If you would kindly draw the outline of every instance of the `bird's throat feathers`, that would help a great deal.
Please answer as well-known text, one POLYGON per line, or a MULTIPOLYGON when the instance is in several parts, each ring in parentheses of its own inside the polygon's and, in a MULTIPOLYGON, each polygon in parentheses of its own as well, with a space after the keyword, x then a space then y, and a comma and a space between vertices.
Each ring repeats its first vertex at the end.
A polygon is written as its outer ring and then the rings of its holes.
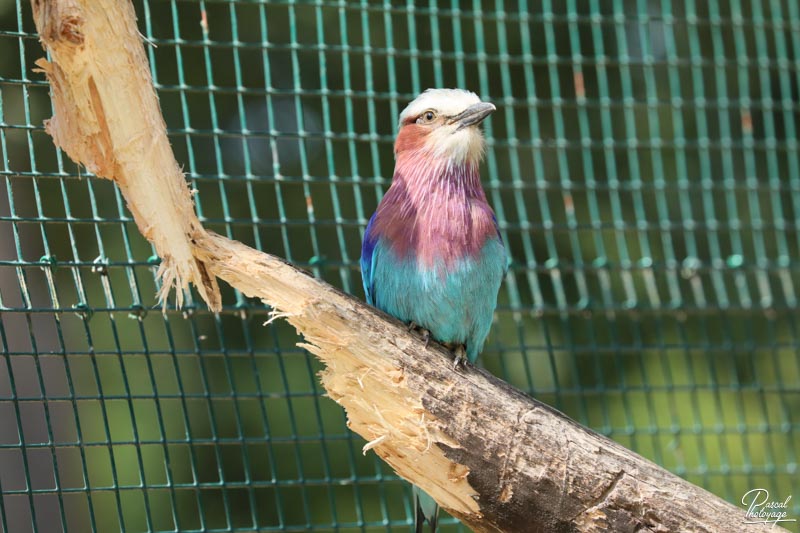
POLYGON ((451 127, 430 128, 413 122, 402 124, 395 142, 395 153, 398 160, 402 157, 409 156, 414 159, 439 159, 448 161, 455 165, 463 165, 478 164, 484 156, 485 142, 481 129, 474 127, 467 127, 455 130, 451 127))
POLYGON ((413 258, 422 265, 430 268, 441 265, 451 268, 461 259, 478 256, 487 240, 497 236, 494 214, 487 201, 480 182, 478 161, 454 161, 450 158, 440 157, 414 150, 403 150, 398 152, 393 182, 378 208, 374 222, 375 236, 384 240, 390 245, 398 259, 413 258))

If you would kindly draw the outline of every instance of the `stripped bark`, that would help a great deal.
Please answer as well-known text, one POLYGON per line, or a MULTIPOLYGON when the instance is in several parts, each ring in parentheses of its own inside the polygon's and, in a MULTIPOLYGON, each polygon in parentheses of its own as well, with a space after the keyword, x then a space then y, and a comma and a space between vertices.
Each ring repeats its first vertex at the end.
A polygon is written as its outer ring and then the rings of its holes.
POLYGON ((218 310, 222 304, 216 279, 208 275, 205 265, 195 257, 189 238, 205 233, 195 213, 189 189, 171 149, 131 3, 126 0, 32 0, 33 14, 41 41, 50 54, 51 62, 41 58, 36 63, 50 82, 54 116, 45 123, 46 130, 69 157, 98 176, 110 179, 117 183, 142 234, 154 245, 161 260, 159 272, 163 284, 159 297, 163 303, 172 288, 176 288, 176 304, 181 307, 184 292, 192 282, 211 309, 218 310))

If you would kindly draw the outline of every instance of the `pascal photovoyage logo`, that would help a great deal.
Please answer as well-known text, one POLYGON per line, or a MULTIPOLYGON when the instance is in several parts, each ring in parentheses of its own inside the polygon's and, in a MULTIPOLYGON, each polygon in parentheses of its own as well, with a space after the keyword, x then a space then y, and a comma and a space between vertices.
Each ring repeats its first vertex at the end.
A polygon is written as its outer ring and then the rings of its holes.
POLYGON ((791 494, 782 500, 771 500, 768 490, 761 488, 757 488, 749 491, 742 497, 741 503, 746 507, 745 524, 776 524, 786 522, 797 522, 796 518, 788 518, 789 503, 792 497, 791 494))

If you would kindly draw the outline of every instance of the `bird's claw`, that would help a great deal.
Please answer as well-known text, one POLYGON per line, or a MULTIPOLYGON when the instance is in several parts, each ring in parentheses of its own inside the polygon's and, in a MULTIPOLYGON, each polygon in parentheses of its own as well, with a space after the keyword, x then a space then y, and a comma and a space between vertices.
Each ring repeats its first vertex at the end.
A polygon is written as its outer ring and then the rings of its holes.
POLYGON ((454 361, 453 370, 456 371, 460 369, 465 369, 467 361, 466 355, 466 351, 464 345, 460 345, 455 348, 454 352, 455 356, 454 361))
POLYGON ((411 332, 413 330, 417 330, 420 334, 424 342, 424 346, 427 350, 431 339, 431 335, 429 330, 420 327, 412 320, 407 327, 407 331, 411 332))

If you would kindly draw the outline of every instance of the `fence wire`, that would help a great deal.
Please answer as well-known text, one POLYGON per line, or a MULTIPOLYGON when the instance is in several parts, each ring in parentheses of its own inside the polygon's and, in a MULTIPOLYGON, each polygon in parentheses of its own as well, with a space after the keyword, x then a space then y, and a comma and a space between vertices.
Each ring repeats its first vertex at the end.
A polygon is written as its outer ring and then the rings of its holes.
MULTIPOLYGON (((206 227, 287 259, 348 292, 362 296, 357 264, 363 227, 392 179, 395 120, 405 104, 426 87, 467 87, 499 107, 485 126, 488 148, 482 176, 512 262, 500 294, 495 324, 480 363, 497 375, 580 421, 736 505, 750 488, 766 488, 776 501, 800 493, 797 452, 800 435, 800 177, 797 130, 800 113, 800 7, 795 0, 587 0, 403 2, 308 0, 133 0, 172 144, 194 190, 197 210, 206 227)), ((212 315, 195 296, 184 309, 161 312, 155 300, 157 256, 139 233, 115 186, 78 168, 52 144, 41 123, 52 114, 47 85, 32 63, 42 55, 27 0, 5 0, 0 3, 0 527, 4 531, 407 531, 412 519, 410 491, 347 427, 342 410, 323 395, 316 377, 320 364, 296 345, 296 333, 280 321, 264 326, 269 309, 226 287, 223 312, 212 315)), ((792 498, 788 514, 800 517, 799 498, 792 498)), ((442 531, 465 529, 447 517, 442 531)))

